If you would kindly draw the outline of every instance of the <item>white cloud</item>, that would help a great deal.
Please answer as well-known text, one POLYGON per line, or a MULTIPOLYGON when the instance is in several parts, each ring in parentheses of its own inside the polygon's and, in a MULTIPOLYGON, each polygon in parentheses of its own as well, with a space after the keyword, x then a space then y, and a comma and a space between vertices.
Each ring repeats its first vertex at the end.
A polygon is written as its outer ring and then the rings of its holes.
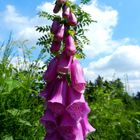
POLYGON ((140 46, 136 45, 131 45, 132 40, 129 38, 123 38, 120 40, 113 40, 112 37, 114 30, 115 27, 117 26, 118 22, 119 13, 115 10, 108 6, 101 6, 98 2, 97 0, 93 0, 92 4, 84 6, 83 9, 92 15, 92 18, 98 22, 89 26, 89 32, 87 33, 87 37, 91 40, 91 44, 89 46, 85 46, 85 52, 89 61, 89 64, 84 68, 85 76, 86 74, 86 79, 94 81, 97 77, 99 75, 103 76, 106 79, 110 80, 118 77, 122 79, 125 84, 126 82, 126 76, 127 74, 128 80, 127 84, 129 88, 126 88, 131 92, 135 92, 139 90, 140 92, 140 70, 140 46))
POLYGON ((97 23, 93 23, 93 24, 89 26, 89 32, 87 32, 86 36, 90 39, 91 43, 89 46, 85 46, 85 51, 87 55, 88 53, 88 57, 94 57, 102 53, 109 53, 113 51, 116 47, 118 43, 118 42, 112 40, 113 29, 117 24, 118 16, 118 12, 110 7, 103 7, 101 8, 99 7, 97 2, 95 0, 93 3, 89 5, 83 6, 83 8, 86 12, 90 13, 93 19, 97 21, 97 23))
MULTIPOLYGON (((140 85, 139 87, 140 79, 140 71, 139 73, 140 65, 140 46, 132 45, 131 44, 132 39, 123 37, 121 40, 113 40, 112 37, 114 30, 118 23, 119 14, 117 10, 114 9, 109 6, 104 6, 100 5, 97 0, 93 0, 91 4, 84 6, 83 5, 83 9, 91 14, 92 18, 98 22, 94 23, 88 27, 90 31, 85 34, 91 40, 91 44, 89 46, 85 46, 84 50, 87 56, 86 59, 89 63, 84 69, 86 75, 86 79, 95 80, 98 75, 100 75, 110 80, 111 79, 119 77, 125 80, 124 76, 127 75, 129 80, 130 88, 133 91, 140 90, 140 85)), ((21 38, 30 40, 32 42, 36 42, 39 35, 35 30, 34 26, 39 25, 48 24, 48 21, 42 19, 37 16, 31 17, 27 17, 20 14, 13 5, 7 5, 6 10, 2 13, 0 13, 1 23, 7 28, 11 31, 12 30, 16 34, 15 37, 19 39, 21 38)), ((54 6, 54 2, 53 4, 49 2, 46 2, 37 6, 37 11, 42 10, 52 13, 53 8, 54 6)))
POLYGON ((114 75, 116 79, 118 77, 120 78, 125 82, 128 77, 128 83, 127 83, 129 87, 127 90, 129 90, 129 92, 135 92, 138 90, 140 90, 140 84, 139 86, 140 78, 140 57, 140 47, 135 45, 127 46, 121 46, 118 48, 111 54, 100 58, 96 61, 94 61, 90 62, 88 66, 84 69, 85 71, 86 76, 88 80, 95 80, 99 74, 105 78, 110 80, 114 78, 114 75))
POLYGON ((13 32, 13 35, 14 39, 21 40, 29 40, 30 44, 34 44, 38 41, 37 40, 41 34, 40 34, 37 32, 36 31, 35 26, 39 25, 43 25, 47 24, 48 22, 47 23, 45 22, 47 21, 42 18, 37 17, 39 16, 30 17, 22 16, 16 9, 13 5, 8 5, 7 4, 6 9, 0 17, 4 20, 3 21, 5 28, 8 29, 8 30, 13 32))

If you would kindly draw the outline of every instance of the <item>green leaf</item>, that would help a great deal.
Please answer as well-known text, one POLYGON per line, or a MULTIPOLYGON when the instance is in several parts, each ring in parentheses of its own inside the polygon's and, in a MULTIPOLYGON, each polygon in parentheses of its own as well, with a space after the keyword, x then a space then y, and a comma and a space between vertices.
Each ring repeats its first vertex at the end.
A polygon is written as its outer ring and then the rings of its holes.
POLYGON ((7 135, 3 137, 3 140, 14 140, 12 136, 9 136, 7 135))
POLYGON ((13 108, 15 109, 7 110, 8 114, 9 112, 12 116, 16 116, 25 115, 23 114, 27 113, 31 111, 28 109, 20 110, 13 108))
POLYGON ((21 83, 20 83, 16 80, 8 79, 5 81, 8 86, 8 91, 10 92, 14 89, 20 87, 21 83))
POLYGON ((22 119, 20 119, 17 121, 24 125, 29 126, 33 126, 30 124, 31 123, 27 121, 22 119))

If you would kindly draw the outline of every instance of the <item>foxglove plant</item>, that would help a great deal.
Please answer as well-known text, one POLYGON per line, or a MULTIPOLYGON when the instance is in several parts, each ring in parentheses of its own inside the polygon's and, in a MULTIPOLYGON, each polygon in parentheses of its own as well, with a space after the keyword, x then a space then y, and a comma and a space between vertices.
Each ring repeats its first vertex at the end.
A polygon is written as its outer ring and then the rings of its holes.
POLYGON ((44 140, 86 140, 86 135, 91 132, 96 130, 89 124, 88 119, 88 114, 90 111, 88 104, 85 100, 83 94, 85 89, 86 83, 84 77, 83 69, 78 61, 75 57, 76 52, 76 48, 74 38, 69 32, 70 26, 76 26, 78 23, 75 15, 67 5, 65 0, 57 0, 53 11, 55 13, 59 12, 62 7, 62 18, 64 19, 64 23, 56 19, 52 22, 51 32, 54 38, 50 49, 52 53, 58 53, 50 62, 47 69, 44 74, 43 78, 47 83, 43 91, 39 95, 45 99, 45 110, 44 114, 40 119, 40 121, 43 125, 47 131, 44 140), (61 44, 63 48, 60 52, 61 44))

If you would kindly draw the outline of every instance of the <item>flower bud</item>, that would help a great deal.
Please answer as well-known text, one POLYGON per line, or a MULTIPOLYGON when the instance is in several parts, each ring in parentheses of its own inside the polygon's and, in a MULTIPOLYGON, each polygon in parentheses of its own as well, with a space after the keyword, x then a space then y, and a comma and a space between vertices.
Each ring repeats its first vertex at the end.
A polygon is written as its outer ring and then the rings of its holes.
POLYGON ((57 68, 57 72, 60 73, 65 74, 69 73, 70 67, 72 60, 72 56, 67 56, 65 52, 64 52, 60 55, 57 68))
POLYGON ((71 77, 72 85, 75 90, 80 93, 84 93, 85 88, 86 84, 86 82, 84 78, 84 73, 82 68, 79 62, 75 59, 73 59, 73 61, 71 65, 71 71, 70 69, 71 73, 71 77))
POLYGON ((51 27, 51 33, 55 34, 56 32, 57 34, 58 28, 59 28, 61 24, 56 20, 54 20, 51 27))
POLYGON ((54 39, 57 41, 61 41, 63 39, 64 35, 65 28, 63 23, 59 28, 58 26, 58 29, 56 33, 54 35, 54 39))
POLYGON ((63 15, 63 17, 68 19, 70 14, 70 8, 68 6, 64 5, 63 8, 62 17, 63 15))
POLYGON ((59 51, 61 46, 61 42, 59 41, 55 41, 55 39, 52 43, 52 44, 50 49, 51 53, 55 53, 59 51))
POLYGON ((72 36, 71 35, 67 35, 69 36, 66 36, 65 41, 65 52, 66 52, 68 56, 74 55, 76 52, 76 50, 74 40, 72 36))
POLYGON ((68 23, 70 26, 74 26, 77 25, 77 19, 74 13, 70 12, 69 18, 68 19, 68 23))
POLYGON ((58 59, 56 57, 52 59, 49 64, 47 69, 44 74, 43 77, 44 80, 49 82, 54 80, 55 79, 57 75, 57 70, 56 72, 57 68, 58 59))

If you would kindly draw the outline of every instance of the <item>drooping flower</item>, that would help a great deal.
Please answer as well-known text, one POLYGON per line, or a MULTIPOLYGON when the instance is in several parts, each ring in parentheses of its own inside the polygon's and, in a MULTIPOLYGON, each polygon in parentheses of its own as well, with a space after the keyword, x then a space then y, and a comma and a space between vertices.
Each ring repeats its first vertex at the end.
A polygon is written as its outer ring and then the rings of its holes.
POLYGON ((40 92, 39 95, 41 97, 47 101, 50 97, 53 89, 56 83, 55 82, 57 81, 53 80, 55 81, 48 82, 43 90, 43 91, 40 92))
POLYGON ((65 52, 66 52, 68 56, 74 55, 76 52, 76 50, 74 40, 72 36, 71 35, 67 35, 64 40, 65 46, 65 52))
POLYGON ((53 133, 55 131, 57 123, 56 124, 56 119, 53 114, 49 109, 47 109, 44 114, 40 119, 40 121, 44 126, 46 128, 48 133, 53 133))
POLYGON ((85 89, 86 83, 85 79, 84 78, 84 73, 82 68, 78 61, 75 59, 73 59, 73 61, 71 65, 71 71, 70 69, 71 73, 72 85, 74 89, 78 92, 83 93, 85 89))
POLYGON ((43 77, 44 80, 49 82, 55 79, 57 75, 57 68, 58 58, 56 57, 52 59, 49 64, 47 69, 44 74, 43 77))
POLYGON ((47 133, 44 140, 62 140, 60 139, 67 140, 84 140, 82 128, 81 123, 77 123, 72 119, 70 115, 66 113, 62 115, 58 118, 54 116, 54 115, 50 110, 46 110, 44 115, 45 116, 41 117, 40 122, 44 125, 47 130, 47 133), (58 120, 60 121, 57 121, 58 120))
POLYGON ((67 94, 68 84, 66 80, 67 79, 61 78, 59 79, 57 79, 56 83, 52 92, 52 94, 50 98, 47 103, 47 107, 57 116, 63 113, 65 109, 65 107, 67 104, 67 94))
POLYGON ((77 19, 74 13, 72 12, 71 11, 68 19, 68 23, 70 26, 74 26, 77 25, 77 19))
POLYGON ((95 127, 94 129, 90 124, 88 120, 88 117, 86 115, 80 122, 82 126, 83 132, 84 137, 86 137, 87 134, 91 132, 94 132, 95 131, 95 127))
POLYGON ((75 121, 79 121, 83 118, 90 112, 90 108, 88 106, 87 101, 86 103, 83 95, 84 94, 81 94, 76 91, 70 86, 69 88, 68 95, 68 105, 66 109, 67 111, 75 121))
POLYGON ((50 49, 51 53, 55 53, 59 51, 61 46, 61 41, 55 41, 55 39, 52 43, 51 48, 50 49))
POLYGON ((69 73, 72 60, 72 56, 67 56, 65 52, 64 52, 60 55, 57 68, 57 72, 60 73, 65 74, 69 73))

